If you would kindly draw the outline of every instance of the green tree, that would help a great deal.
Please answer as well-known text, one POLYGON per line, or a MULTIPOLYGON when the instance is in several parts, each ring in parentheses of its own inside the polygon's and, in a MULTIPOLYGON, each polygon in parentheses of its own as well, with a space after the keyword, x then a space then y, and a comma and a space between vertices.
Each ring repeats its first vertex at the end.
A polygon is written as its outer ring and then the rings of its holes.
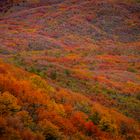
POLYGON ((94 112, 90 117, 90 118, 95 125, 98 125, 101 119, 100 114, 98 112, 94 112))

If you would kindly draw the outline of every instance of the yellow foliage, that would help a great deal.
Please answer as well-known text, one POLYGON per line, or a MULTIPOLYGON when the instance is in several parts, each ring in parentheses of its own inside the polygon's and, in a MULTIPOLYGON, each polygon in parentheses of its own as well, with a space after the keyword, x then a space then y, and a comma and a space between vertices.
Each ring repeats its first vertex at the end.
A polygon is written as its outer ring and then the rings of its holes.
POLYGON ((100 129, 104 131, 116 133, 117 131, 117 126, 113 119, 110 118, 112 117, 107 116, 103 116, 100 121, 99 123, 99 127, 102 128, 100 129))
POLYGON ((0 113, 1 115, 6 114, 8 114, 11 113, 9 114, 19 111, 21 107, 17 104, 17 98, 12 95, 8 92, 5 92, 1 94, 0 97, 0 113))

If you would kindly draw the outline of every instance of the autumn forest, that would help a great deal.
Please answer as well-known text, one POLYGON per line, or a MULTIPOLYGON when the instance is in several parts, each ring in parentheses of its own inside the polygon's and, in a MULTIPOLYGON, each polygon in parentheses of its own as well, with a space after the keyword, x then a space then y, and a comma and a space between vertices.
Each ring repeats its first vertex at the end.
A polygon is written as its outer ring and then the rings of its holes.
POLYGON ((0 140, 140 140, 140 0, 0 0, 0 140))

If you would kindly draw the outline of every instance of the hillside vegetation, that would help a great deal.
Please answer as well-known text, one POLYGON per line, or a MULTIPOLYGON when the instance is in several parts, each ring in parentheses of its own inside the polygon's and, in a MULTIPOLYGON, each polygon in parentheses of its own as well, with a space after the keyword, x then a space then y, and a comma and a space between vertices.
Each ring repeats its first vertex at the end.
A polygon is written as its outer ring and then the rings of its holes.
MULTIPOLYGON (((140 67, 140 6, 139 1, 99 0, 52 0, 42 1, 15 1, 1 13, 0 22, 0 136, 0 140, 79 140, 140 140, 140 135, 140 67)), ((8 3, 2 3, 4 7, 8 3)))

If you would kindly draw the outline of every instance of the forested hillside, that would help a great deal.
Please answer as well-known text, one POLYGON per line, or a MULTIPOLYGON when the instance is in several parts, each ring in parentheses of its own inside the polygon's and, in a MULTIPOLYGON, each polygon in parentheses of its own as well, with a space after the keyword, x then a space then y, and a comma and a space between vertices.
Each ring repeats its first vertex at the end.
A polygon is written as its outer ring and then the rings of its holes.
POLYGON ((0 1, 1 10, 0 19, 0 140, 140 140, 140 4, 138 0, 56 0, 8 1, 0 1))

